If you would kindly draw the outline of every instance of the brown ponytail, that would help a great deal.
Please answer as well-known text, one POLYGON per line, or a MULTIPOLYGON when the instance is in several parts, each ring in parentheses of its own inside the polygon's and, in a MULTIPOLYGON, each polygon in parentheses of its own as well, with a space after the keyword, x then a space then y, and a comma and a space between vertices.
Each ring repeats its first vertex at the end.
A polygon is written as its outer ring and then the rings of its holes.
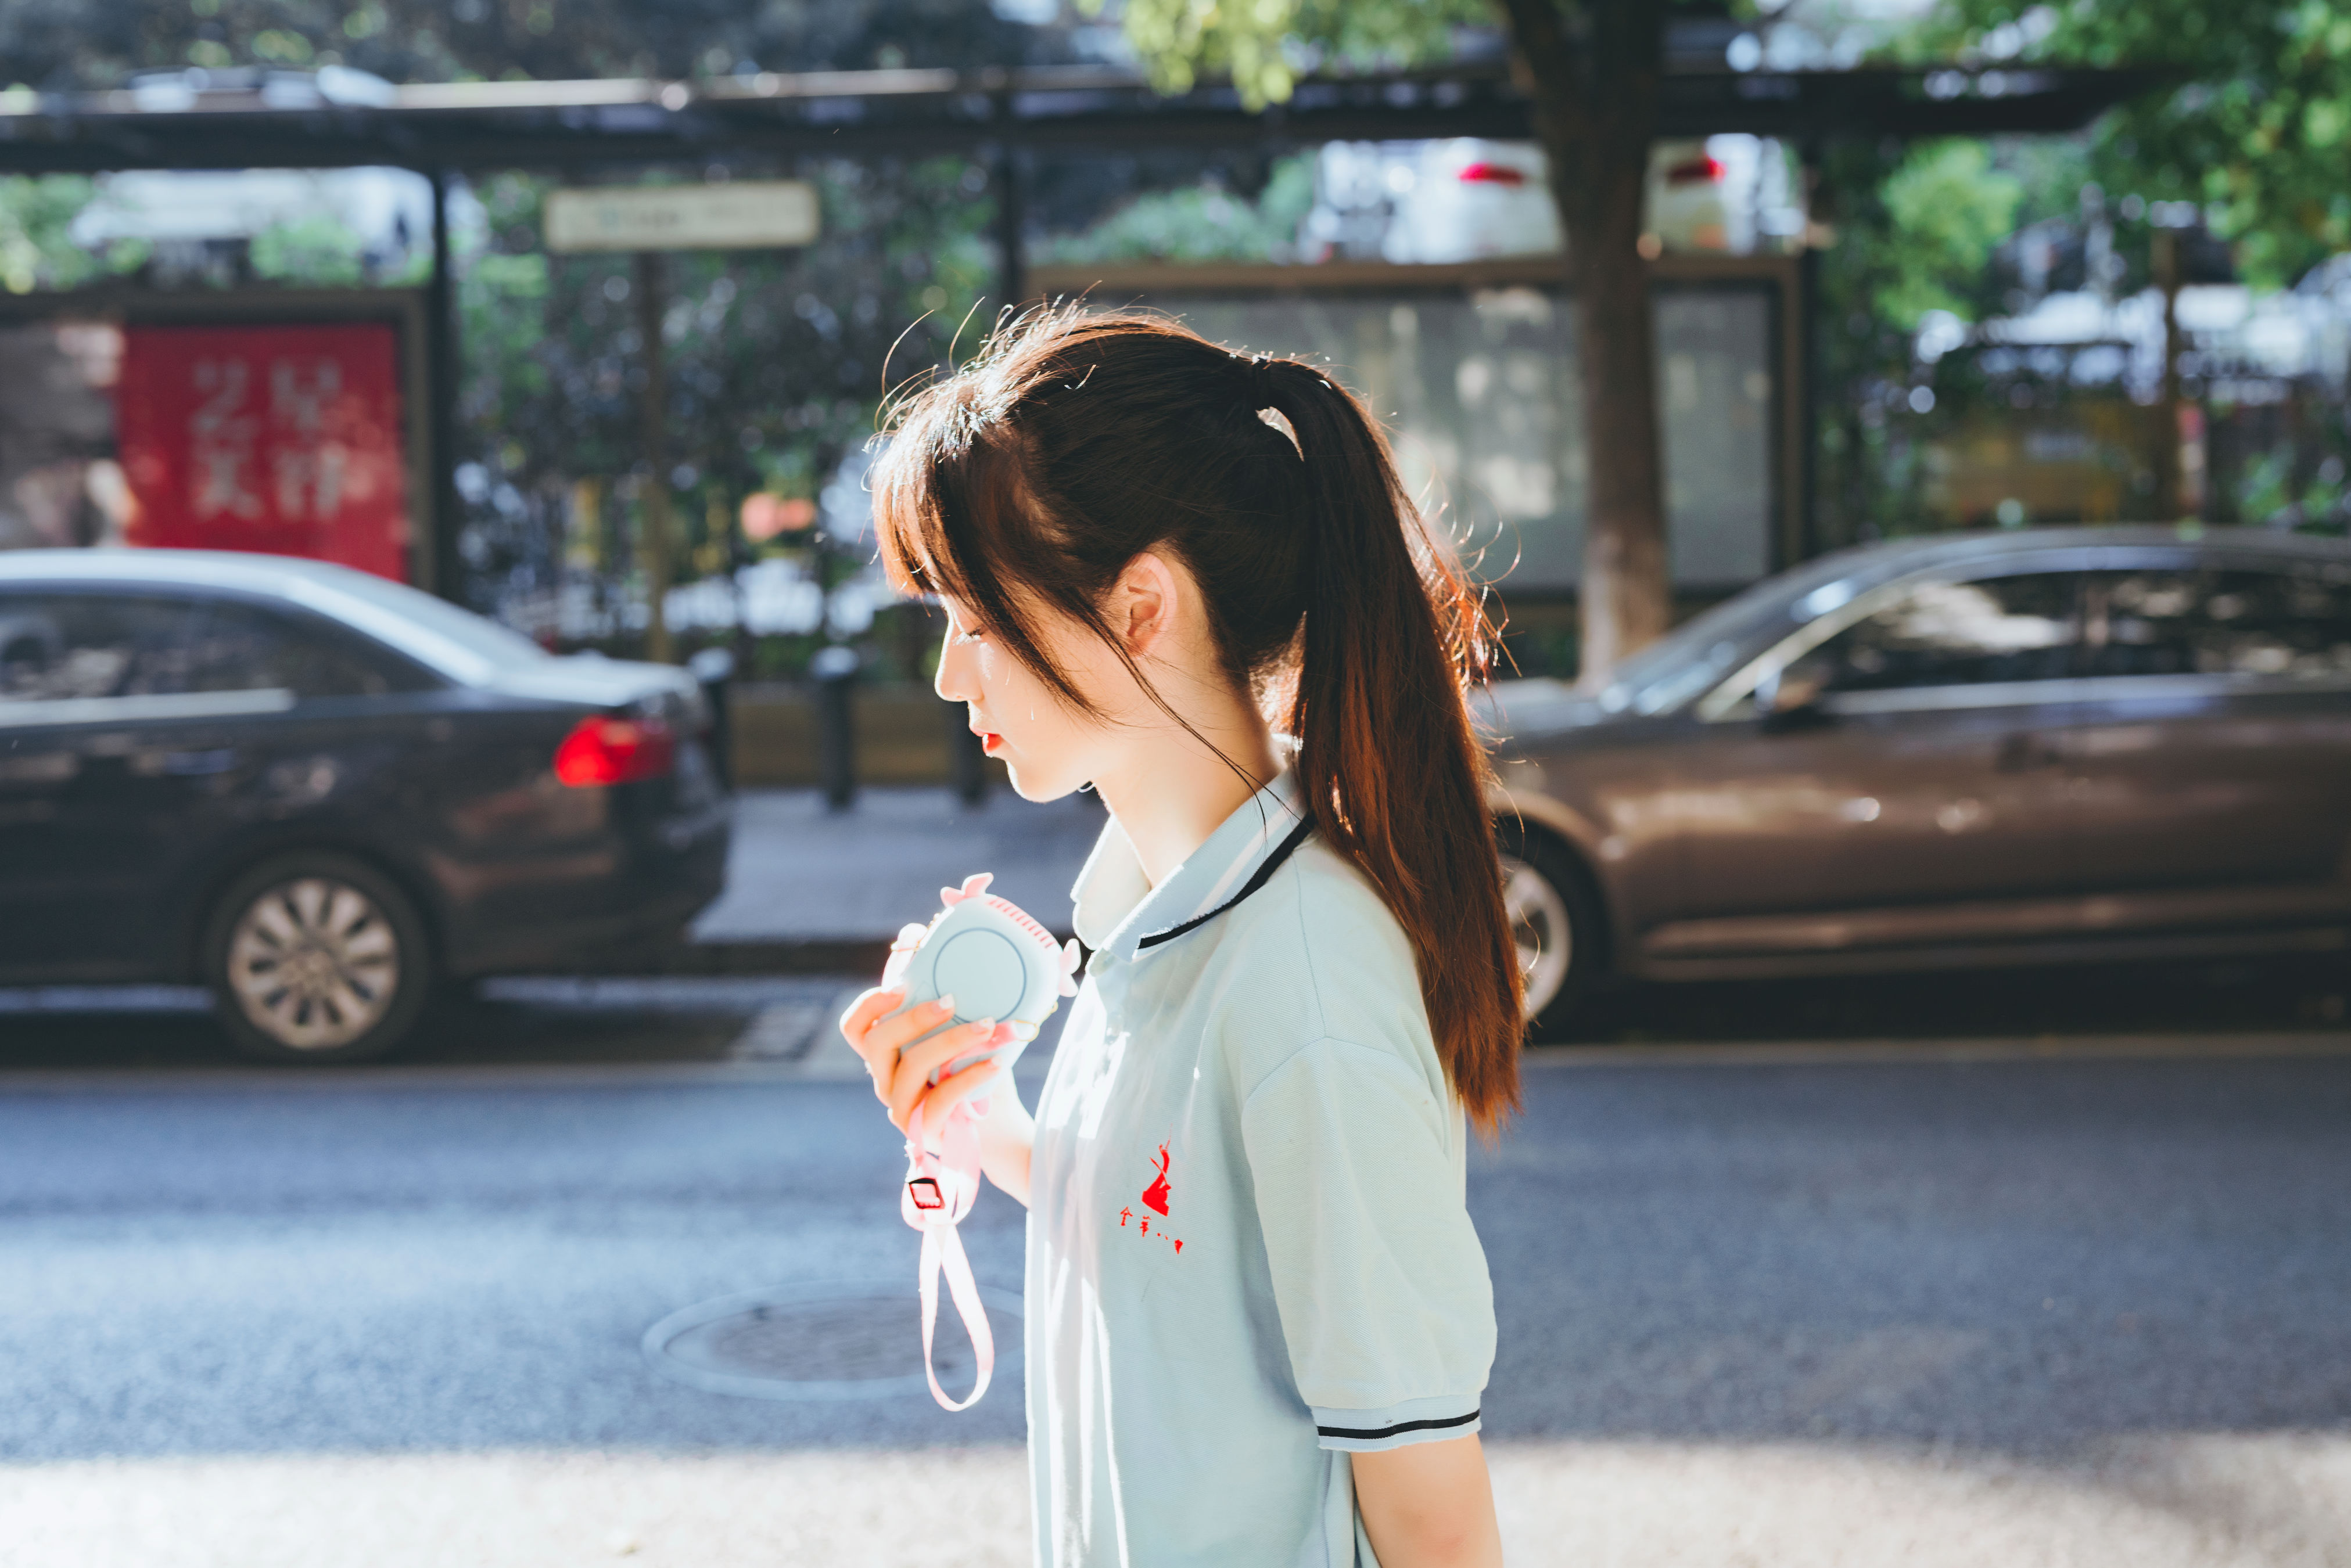
POLYGON ((1270 716, 1298 739, 1301 789, 1325 840, 1365 872, 1411 941, 1433 1035, 1455 1090, 1483 1133, 1518 1104, 1520 974, 1501 898, 1496 846, 1484 797, 1489 763, 1470 731, 1464 684, 1482 675, 1493 642, 1479 597, 1431 541, 1375 427, 1355 399, 1309 365, 1288 358, 1241 358, 1162 318, 1068 307, 1035 312, 1000 330, 971 365, 900 402, 874 484, 883 561, 902 586, 957 597, 1073 710, 1092 707, 1041 650, 1029 606, 1040 601, 1082 623, 1124 655, 1098 607, 1108 586, 1139 553, 1172 550, 1197 579, 1230 680, 1264 696, 1270 716), (1259 416, 1271 409, 1289 434, 1259 416))

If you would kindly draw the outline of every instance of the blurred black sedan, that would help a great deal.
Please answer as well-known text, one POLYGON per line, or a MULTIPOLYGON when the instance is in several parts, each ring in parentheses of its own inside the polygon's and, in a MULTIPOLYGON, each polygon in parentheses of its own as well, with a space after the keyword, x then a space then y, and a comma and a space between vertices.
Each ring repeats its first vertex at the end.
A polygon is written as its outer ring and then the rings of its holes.
POLYGON ((1970 534, 1900 540, 1824 557, 1754 587, 1635 655, 1593 694, 1536 680, 1493 691, 1508 892, 1538 1026, 1561 1023, 1582 988, 1610 976, 1666 981, 2343 948, 2351 930, 2351 546, 2339 540, 2189 526, 1970 534))
POLYGON ((320 1060, 371 1057, 396 1045, 444 981, 566 962, 674 934, 722 890, 731 806, 705 745, 708 719, 696 682, 671 667, 550 655, 522 637, 414 589, 339 566, 283 557, 209 552, 62 550, 0 553, 0 982, 194 981, 209 988, 234 1043, 265 1058, 320 1060))

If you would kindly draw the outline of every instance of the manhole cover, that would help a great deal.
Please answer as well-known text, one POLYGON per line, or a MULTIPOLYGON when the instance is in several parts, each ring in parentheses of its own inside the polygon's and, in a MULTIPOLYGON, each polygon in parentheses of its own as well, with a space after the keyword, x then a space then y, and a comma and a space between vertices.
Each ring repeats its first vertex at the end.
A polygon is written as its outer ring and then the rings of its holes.
MULTIPOLYGON (((667 1377, 709 1392, 781 1400, 823 1400, 885 1397, 928 1391, 923 1366, 919 1300, 912 1278, 901 1282, 812 1282, 726 1297, 691 1306, 663 1319, 647 1331, 641 1345, 648 1362, 667 1377)), ((958 1398, 976 1377, 976 1358, 942 1281, 934 1363, 943 1386, 958 1398)), ((1018 1293, 982 1285, 997 1349, 994 1388, 1019 1374, 1022 1303, 1018 1293)))

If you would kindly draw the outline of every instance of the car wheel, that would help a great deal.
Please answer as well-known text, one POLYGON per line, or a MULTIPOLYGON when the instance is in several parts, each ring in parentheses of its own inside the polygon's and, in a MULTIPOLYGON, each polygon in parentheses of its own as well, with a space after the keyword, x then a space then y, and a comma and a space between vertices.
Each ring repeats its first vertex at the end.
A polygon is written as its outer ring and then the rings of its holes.
POLYGON ((1599 964, 1600 924, 1596 901, 1585 877, 1569 851, 1542 832, 1513 820, 1496 823, 1503 875, 1504 902, 1525 982, 1525 1013, 1531 1040, 1560 1038, 1599 964))
POLYGON ((205 981, 214 998, 215 1013, 235 1045, 246 1054, 276 1062, 350 1062, 375 1058, 396 1047, 413 1025, 435 985, 424 928, 412 900, 388 878, 360 861, 329 853, 297 853, 270 858, 237 879, 219 899, 207 926, 203 950, 205 981))

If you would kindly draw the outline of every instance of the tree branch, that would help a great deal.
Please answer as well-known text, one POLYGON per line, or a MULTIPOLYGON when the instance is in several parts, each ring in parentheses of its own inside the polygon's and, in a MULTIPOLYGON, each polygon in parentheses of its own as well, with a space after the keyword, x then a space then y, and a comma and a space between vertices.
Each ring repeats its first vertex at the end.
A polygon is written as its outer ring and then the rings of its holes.
MULTIPOLYGON (((1538 117, 1552 119, 1560 141, 1581 140, 1590 136, 1593 123, 1577 90, 1580 61, 1579 51, 1568 37, 1556 0, 1496 0, 1519 56, 1531 78, 1538 117)), ((1554 141, 1552 134, 1542 136, 1547 144, 1554 141)))

